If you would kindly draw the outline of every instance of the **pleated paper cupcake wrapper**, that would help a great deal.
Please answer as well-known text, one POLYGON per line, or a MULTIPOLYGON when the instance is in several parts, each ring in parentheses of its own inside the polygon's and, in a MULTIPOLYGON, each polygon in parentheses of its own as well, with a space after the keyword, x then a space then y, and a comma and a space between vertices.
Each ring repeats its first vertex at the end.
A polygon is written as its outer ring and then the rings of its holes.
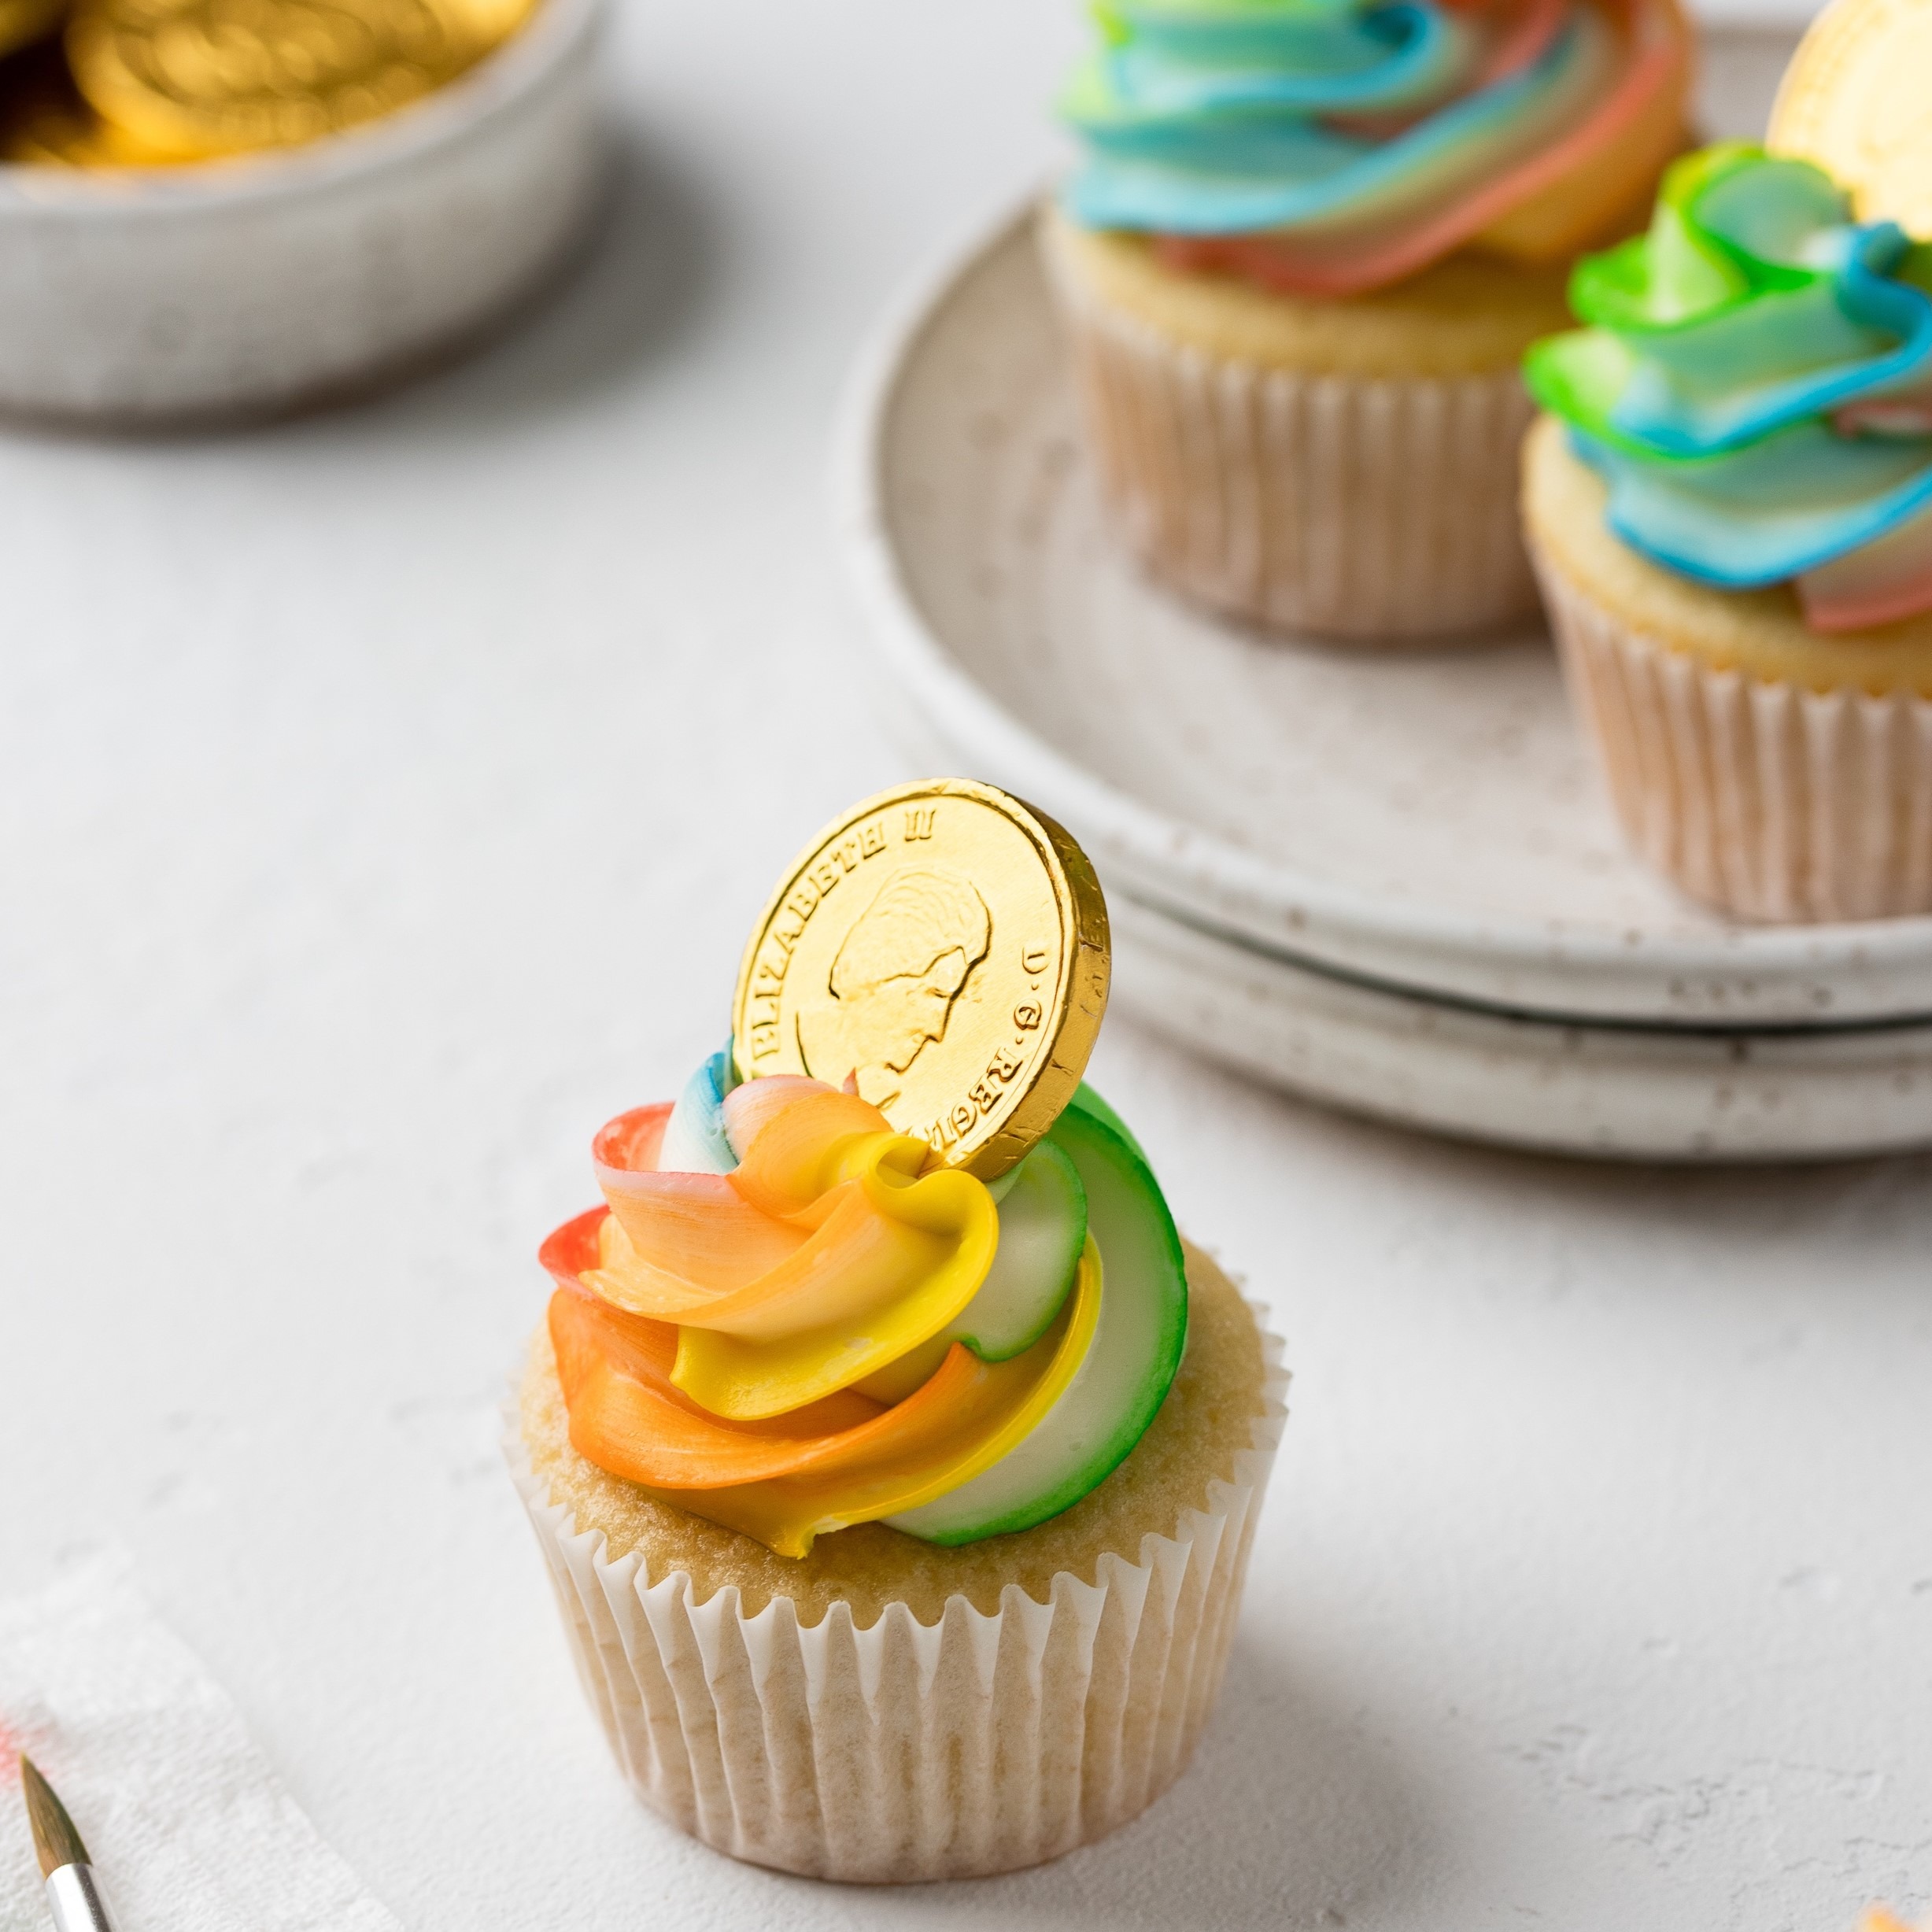
POLYGON ((1515 369, 1462 377, 1376 378, 1293 373, 1215 356, 1173 342, 1134 318, 1107 309, 1058 268, 1052 274, 1070 336, 1077 391, 1105 493, 1132 545, 1154 574, 1192 600, 1245 622, 1369 642, 1454 637, 1524 620, 1535 614, 1537 594, 1519 529, 1519 451, 1533 413, 1515 369))
POLYGON ((685 1572, 650 1579, 637 1552, 611 1561, 601 1532, 581 1532, 512 1435, 512 1468, 548 1561, 582 1680, 626 1777, 651 1808, 719 1852, 804 1875, 851 1881, 900 1882, 991 1874, 1040 1863, 1102 1836, 1136 1815, 1171 1784, 1188 1763, 1221 1685, 1260 1505, 1285 1418, 1280 1341, 1263 1332, 1269 1372, 1249 1450, 1168 1535, 1145 1535, 1136 1559, 1105 1555, 1092 1583, 1060 1572, 1041 1602, 1010 1584, 990 1616, 955 1595, 935 1625, 922 1625, 902 1602, 861 1630, 843 1603, 807 1627, 784 1598, 748 1616, 733 1586, 699 1603, 685 1572))
POLYGON ((1878 698, 1856 690, 1819 693, 1712 668, 1631 628, 1582 593, 1546 556, 1538 558, 1539 573, 1569 682, 1627 836, 1640 855, 1690 896, 1738 917, 1771 922, 1855 921, 1932 912, 1932 702, 1908 693, 1878 698))

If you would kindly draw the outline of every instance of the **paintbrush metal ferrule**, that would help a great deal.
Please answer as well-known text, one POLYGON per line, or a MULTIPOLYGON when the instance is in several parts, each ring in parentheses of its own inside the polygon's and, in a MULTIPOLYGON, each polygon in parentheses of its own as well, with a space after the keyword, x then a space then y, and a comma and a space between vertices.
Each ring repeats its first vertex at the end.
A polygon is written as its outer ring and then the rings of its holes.
POLYGON ((113 1932, 112 1923, 98 1890, 85 1845, 63 1804, 30 1759, 23 1755, 20 1760, 21 1782, 34 1841, 56 1932, 113 1932))

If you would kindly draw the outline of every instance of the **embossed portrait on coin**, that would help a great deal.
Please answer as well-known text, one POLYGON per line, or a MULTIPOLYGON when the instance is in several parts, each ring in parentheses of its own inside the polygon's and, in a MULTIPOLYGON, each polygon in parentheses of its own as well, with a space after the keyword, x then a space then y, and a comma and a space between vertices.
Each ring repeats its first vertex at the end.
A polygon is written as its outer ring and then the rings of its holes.
POLYGON ((861 1095, 876 1105, 888 1106, 898 1093, 900 1079, 928 1045, 944 1039, 953 1006, 990 946, 992 920, 984 902, 970 879, 951 870, 930 868, 903 870, 888 881, 848 933, 829 970, 830 1005, 799 1014, 800 1056, 812 1076, 838 1085, 855 1073, 861 1095))

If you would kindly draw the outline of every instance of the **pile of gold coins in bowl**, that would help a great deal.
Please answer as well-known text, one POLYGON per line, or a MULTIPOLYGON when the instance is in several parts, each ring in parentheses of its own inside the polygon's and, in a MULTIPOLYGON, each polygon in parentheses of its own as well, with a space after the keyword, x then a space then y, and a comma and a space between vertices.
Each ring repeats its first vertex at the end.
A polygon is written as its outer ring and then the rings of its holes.
POLYGON ((0 163, 88 168, 175 168, 298 146, 381 117, 430 93, 462 74, 515 31, 529 13, 532 0, 0 0, 0 163))

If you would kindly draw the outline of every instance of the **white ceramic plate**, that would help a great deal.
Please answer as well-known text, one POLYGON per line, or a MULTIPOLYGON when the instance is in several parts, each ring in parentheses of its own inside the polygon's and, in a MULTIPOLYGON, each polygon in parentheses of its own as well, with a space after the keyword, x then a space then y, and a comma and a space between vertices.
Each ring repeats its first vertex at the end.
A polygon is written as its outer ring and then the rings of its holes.
POLYGON ((1206 619, 1143 582, 1112 540, 1079 439, 1058 334, 1022 211, 951 261, 903 310, 861 373, 840 461, 843 540, 884 663, 944 765, 1003 784, 1062 820, 1090 850, 1109 888, 1272 952, 1409 990, 1510 1011, 1701 1027, 1862 1024, 1932 1014, 1932 919, 1804 929, 1739 928, 1679 899, 1625 851, 1572 724, 1547 640, 1535 634, 1480 648, 1383 653, 1272 641, 1206 619))
POLYGON ((1766 1161, 1849 1156, 1932 1145, 1932 1025, 1821 1028, 1765 1033, 1550 1021, 1457 1007, 1339 977, 1195 929, 1127 897, 1114 900, 1114 998, 1121 1007, 1221 1063, 1332 1106, 1457 1137, 1596 1158, 1692 1162, 1766 1161))
POLYGON ((8 292, 0 326, 0 411, 127 426, 286 408, 382 380, 478 331, 542 281, 579 231, 596 194, 598 157, 593 56, 602 0, 542 0, 526 27, 475 69, 426 99, 363 128, 301 149, 202 168, 101 173, 0 165, 0 283, 8 292))

